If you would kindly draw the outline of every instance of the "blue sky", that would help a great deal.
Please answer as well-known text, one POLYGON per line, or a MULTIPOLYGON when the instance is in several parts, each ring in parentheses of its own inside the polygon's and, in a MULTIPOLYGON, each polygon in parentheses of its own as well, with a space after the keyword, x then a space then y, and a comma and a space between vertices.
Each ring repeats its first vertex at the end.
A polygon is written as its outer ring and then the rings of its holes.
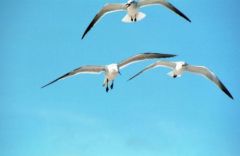
POLYGON ((85 39, 81 41, 81 36, 88 24, 103 5, 109 2, 126 2, 122 1, 93 0, 89 1, 75 0, 43 0, 39 1, 33 0, 2 0, 0 4, 0 33, 0 65, 1 69, 0 110, 0 156, 7 156, 103 156, 130 156, 134 155, 143 156, 153 156, 157 155, 172 156, 203 156, 210 156, 214 155, 223 156, 239 156, 240 130, 239 120, 240 116, 239 96, 239 70, 237 62, 240 57, 240 48, 239 39, 240 33, 239 2, 235 0, 216 0, 186 1, 171 0, 171 2, 191 19, 193 23, 189 23, 163 7, 157 6, 141 9, 147 16, 143 21, 133 24, 125 24, 120 21, 126 13, 120 12, 105 16, 87 35, 85 39), (235 97, 234 101, 229 98, 211 82, 201 77, 190 74, 186 74, 178 79, 173 79, 167 76, 168 69, 158 68, 147 72, 130 82, 125 82, 128 78, 146 66, 155 61, 148 61, 132 65, 122 70, 122 75, 116 78, 114 90, 107 94, 102 86, 104 75, 79 75, 59 82, 44 89, 40 89, 41 86, 67 72, 82 65, 93 64, 108 64, 120 61, 135 54, 148 51, 164 53, 170 53, 180 55, 170 60, 183 61, 196 65, 205 65, 214 71, 235 97))

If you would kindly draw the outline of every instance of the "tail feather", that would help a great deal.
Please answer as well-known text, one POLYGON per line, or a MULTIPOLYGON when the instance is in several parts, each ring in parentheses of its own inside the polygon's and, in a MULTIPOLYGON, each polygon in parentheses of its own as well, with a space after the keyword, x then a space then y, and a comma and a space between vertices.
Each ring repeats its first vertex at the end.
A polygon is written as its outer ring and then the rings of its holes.
POLYGON ((122 20, 122 22, 127 23, 132 23, 134 21, 132 21, 130 16, 128 14, 124 16, 122 20))
POLYGON ((181 74, 175 74, 174 71, 170 71, 170 72, 166 74, 169 75, 169 76, 174 78, 181 77, 181 74))
POLYGON ((144 13, 140 12, 139 11, 136 17, 136 19, 131 18, 127 13, 124 17, 123 16, 122 22, 126 23, 130 23, 139 21, 145 18, 146 16, 144 13))
POLYGON ((167 73, 168 76, 173 77, 174 75, 173 71, 169 71, 171 72, 167 73))
POLYGON ((142 13, 143 12, 138 12, 136 19, 137 17, 137 21, 140 21, 146 17, 146 14, 142 13))

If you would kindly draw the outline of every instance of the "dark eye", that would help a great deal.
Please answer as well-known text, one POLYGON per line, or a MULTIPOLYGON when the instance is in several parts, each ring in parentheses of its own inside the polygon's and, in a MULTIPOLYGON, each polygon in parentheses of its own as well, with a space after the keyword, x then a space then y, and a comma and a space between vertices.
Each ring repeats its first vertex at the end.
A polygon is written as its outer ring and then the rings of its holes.
POLYGON ((186 66, 189 64, 185 63, 182 65, 186 67, 186 66))

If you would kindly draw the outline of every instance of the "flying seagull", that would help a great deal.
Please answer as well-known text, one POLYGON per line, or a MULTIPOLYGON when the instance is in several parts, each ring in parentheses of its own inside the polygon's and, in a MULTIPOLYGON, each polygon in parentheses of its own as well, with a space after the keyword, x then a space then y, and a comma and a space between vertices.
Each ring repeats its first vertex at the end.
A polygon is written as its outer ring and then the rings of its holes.
POLYGON ((122 19, 122 22, 129 23, 136 22, 141 20, 146 16, 144 13, 137 11, 141 8, 146 6, 155 5, 162 5, 166 7, 174 12, 183 18, 190 22, 191 22, 191 20, 179 10, 174 6, 170 3, 165 0, 142 0, 138 1, 132 0, 130 0, 126 3, 122 3, 106 4, 96 15, 86 29, 83 35, 82 36, 82 40, 88 32, 96 23, 102 17, 106 14, 109 13, 119 11, 127 11, 127 15, 122 19))
POLYGON ((110 88, 113 89, 114 81, 114 80, 119 73, 120 75, 120 69, 121 69, 133 63, 149 59, 164 58, 173 57, 177 55, 168 54, 154 53, 141 53, 143 54, 138 54, 136 55, 126 59, 117 64, 111 64, 103 66, 90 65, 82 66, 72 71, 67 73, 60 77, 41 87, 42 88, 43 88, 59 80, 61 80, 78 74, 82 74, 86 73, 91 74, 99 74, 103 72, 105 73, 105 78, 103 83, 103 87, 105 87, 107 93, 109 90, 109 84, 111 80, 111 84, 110 88))
POLYGON ((145 68, 129 79, 130 80, 134 78, 144 72, 151 69, 158 67, 166 67, 172 69, 172 71, 168 73, 168 75, 174 78, 179 77, 185 72, 190 72, 204 76, 210 80, 214 83, 228 96, 232 99, 233 99, 233 97, 226 87, 224 85, 213 72, 206 67, 204 66, 196 66, 190 65, 185 62, 175 62, 163 61, 159 61, 155 63, 150 65, 145 68))

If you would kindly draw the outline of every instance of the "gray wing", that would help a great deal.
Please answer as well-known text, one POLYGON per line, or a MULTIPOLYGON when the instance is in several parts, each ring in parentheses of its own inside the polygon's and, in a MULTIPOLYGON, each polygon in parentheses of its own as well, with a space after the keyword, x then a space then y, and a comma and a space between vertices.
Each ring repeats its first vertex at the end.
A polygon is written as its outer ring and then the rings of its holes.
POLYGON ((60 80, 67 78, 71 76, 72 76, 83 73, 95 74, 99 74, 104 71, 105 71, 105 67, 103 66, 83 66, 81 67, 80 67, 72 71, 67 73, 60 77, 56 79, 41 87, 42 88, 43 88, 51 84, 52 84, 57 81, 60 80))
POLYGON ((224 85, 218 78, 214 73, 207 68, 203 66, 195 66, 187 65, 186 68, 187 71, 202 75, 206 77, 216 84, 222 91, 232 99, 233 99, 233 97, 226 87, 224 85))
POLYGON ((128 80, 131 80, 136 77, 140 75, 141 74, 146 71, 160 66, 169 68, 173 69, 174 67, 175 69, 176 63, 167 61, 159 61, 155 63, 148 66, 133 76, 128 80))
POLYGON ((138 54, 122 61, 118 64, 119 68, 121 69, 133 63, 134 63, 145 60, 149 59, 164 58, 174 57, 177 55, 169 54, 153 53, 141 53, 143 54, 138 54))
POLYGON ((190 22, 192 21, 184 14, 174 6, 170 3, 165 0, 141 0, 141 2, 140 0, 138 4, 141 8, 142 7, 150 5, 159 5, 159 4, 164 6, 171 10, 183 18, 190 22))
POLYGON ((82 40, 88 32, 89 30, 90 32, 90 30, 101 17, 108 13, 116 11, 121 11, 126 10, 126 5, 124 4, 107 4, 99 11, 91 22, 86 29, 83 35, 82 36, 82 40))

